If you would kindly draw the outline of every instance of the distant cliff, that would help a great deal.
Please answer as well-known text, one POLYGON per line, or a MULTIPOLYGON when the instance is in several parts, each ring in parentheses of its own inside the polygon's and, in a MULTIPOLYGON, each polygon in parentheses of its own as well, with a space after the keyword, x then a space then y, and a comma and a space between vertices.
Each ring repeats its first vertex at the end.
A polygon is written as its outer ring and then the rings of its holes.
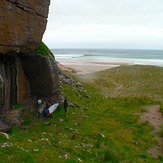
POLYGON ((58 68, 55 61, 54 57, 50 54, 44 55, 34 53, 38 48, 41 42, 43 34, 46 28, 48 14, 50 2, 50 0, 1 0, 0 5, 0 115, 11 109, 12 105, 19 103, 23 103, 32 96, 39 98, 47 99, 51 103, 59 100, 59 91, 58 72, 58 68))

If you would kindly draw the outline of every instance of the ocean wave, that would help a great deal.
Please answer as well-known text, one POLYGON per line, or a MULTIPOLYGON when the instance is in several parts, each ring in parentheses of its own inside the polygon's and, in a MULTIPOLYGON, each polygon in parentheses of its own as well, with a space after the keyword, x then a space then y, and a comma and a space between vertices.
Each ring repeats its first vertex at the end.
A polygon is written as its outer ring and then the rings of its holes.
POLYGON ((154 65, 163 67, 163 51, 159 51, 141 50, 98 50, 56 50, 54 51, 53 52, 55 57, 57 61, 65 63, 87 63, 91 61, 92 62, 101 62, 105 63, 109 62, 117 62, 122 63, 122 62, 135 64, 148 65, 154 65))
POLYGON ((56 57, 54 58, 75 58, 84 57, 84 54, 54 54, 56 53, 52 54, 56 57))

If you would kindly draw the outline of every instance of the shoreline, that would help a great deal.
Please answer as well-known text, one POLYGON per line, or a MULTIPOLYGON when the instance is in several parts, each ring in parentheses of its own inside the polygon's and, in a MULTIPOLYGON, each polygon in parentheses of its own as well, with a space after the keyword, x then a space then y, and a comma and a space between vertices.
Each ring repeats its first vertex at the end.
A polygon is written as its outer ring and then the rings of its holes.
POLYGON ((73 63, 69 64, 62 64, 59 62, 57 62, 58 66, 61 70, 63 70, 78 74, 85 74, 97 72, 112 68, 121 66, 122 65, 131 65, 131 63, 123 62, 88 62, 84 64, 76 64, 78 63, 74 64, 73 63))
POLYGON ((79 74, 91 73, 100 71, 116 67, 123 65, 129 66, 132 65, 147 65, 163 67, 163 56, 162 58, 163 51, 156 51, 144 50, 116 49, 91 49, 93 50, 85 49, 61 49, 59 50, 53 50, 56 61, 57 61, 68 69, 74 69, 73 71, 79 74))
POLYGON ((89 61, 82 63, 83 64, 77 62, 71 63, 61 63, 57 61, 56 60, 58 67, 62 70, 63 70, 78 74, 86 74, 93 73, 109 69, 121 66, 139 65, 145 65, 152 66, 163 67, 163 66, 158 65, 146 64, 138 64, 131 62, 123 61, 125 62, 121 61, 107 61, 103 62, 99 61, 98 63, 98 61, 94 62, 89 61))

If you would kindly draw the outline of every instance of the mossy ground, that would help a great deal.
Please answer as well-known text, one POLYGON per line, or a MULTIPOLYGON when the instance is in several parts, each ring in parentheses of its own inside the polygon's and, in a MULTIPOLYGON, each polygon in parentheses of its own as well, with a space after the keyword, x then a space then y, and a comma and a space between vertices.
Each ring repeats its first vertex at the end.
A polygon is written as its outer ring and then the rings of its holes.
MULTIPOLYGON (((145 106, 153 104, 161 104, 160 100, 162 93, 161 89, 155 96, 158 99, 150 98, 153 88, 149 88, 146 94, 136 94, 132 96, 130 94, 123 96, 118 95, 113 97, 103 96, 103 94, 106 95, 109 88, 110 76, 111 71, 117 71, 117 68, 94 74, 92 80, 90 75, 80 77, 73 76, 75 81, 80 81, 83 85, 85 91, 80 91, 75 87, 71 85, 62 84, 61 89, 64 95, 68 97, 68 100, 76 105, 69 107, 68 113, 68 117, 64 117, 64 111, 62 106, 54 113, 52 118, 46 119, 32 119, 34 113, 25 113, 26 120, 23 124, 30 128, 25 129, 21 129, 16 126, 10 134, 10 139, 0 138, 0 144, 6 142, 11 142, 12 146, 1 148, 0 152, 1 162, 61 162, 73 163, 78 162, 138 162, 159 162, 163 161, 161 156, 157 159, 151 157, 147 152, 148 149, 157 143, 154 137, 150 133, 153 128, 147 123, 138 123, 139 115, 132 113, 145 111, 145 106), (50 122, 52 125, 46 125, 45 122, 50 122), (88 77, 91 81, 91 83, 88 82, 88 77), (106 86, 104 91, 103 86, 104 84, 106 86), (91 95, 89 99, 87 95, 91 95)), ((137 71, 137 67, 131 67, 127 70, 131 75, 126 79, 122 79, 127 76, 118 77, 114 82, 119 82, 121 84, 120 80, 124 81, 124 80, 128 81, 137 80, 130 71, 137 71)), ((162 68, 154 69, 152 68, 147 71, 154 74, 157 73, 157 78, 153 79, 155 84, 158 77, 159 81, 161 77, 162 68)), ((142 86, 140 78, 143 78, 143 83, 148 83, 148 76, 144 78, 140 71, 136 76, 140 75, 139 80, 139 86, 142 86)), ((158 87, 163 88, 159 82, 158 87)), ((141 68, 147 68, 146 66, 141 68)))

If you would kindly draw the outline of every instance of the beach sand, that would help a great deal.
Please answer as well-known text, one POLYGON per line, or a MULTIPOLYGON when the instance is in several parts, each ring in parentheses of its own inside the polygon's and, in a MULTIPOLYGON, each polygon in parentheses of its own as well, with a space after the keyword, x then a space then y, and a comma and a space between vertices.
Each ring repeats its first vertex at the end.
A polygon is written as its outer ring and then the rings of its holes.
POLYGON ((65 64, 65 65, 58 63, 59 68, 61 68, 63 70, 69 71, 74 73, 81 74, 93 73, 96 72, 108 69, 120 66, 121 65, 129 65, 132 63, 122 62, 99 62, 93 63, 95 62, 90 62, 90 64, 65 64))

